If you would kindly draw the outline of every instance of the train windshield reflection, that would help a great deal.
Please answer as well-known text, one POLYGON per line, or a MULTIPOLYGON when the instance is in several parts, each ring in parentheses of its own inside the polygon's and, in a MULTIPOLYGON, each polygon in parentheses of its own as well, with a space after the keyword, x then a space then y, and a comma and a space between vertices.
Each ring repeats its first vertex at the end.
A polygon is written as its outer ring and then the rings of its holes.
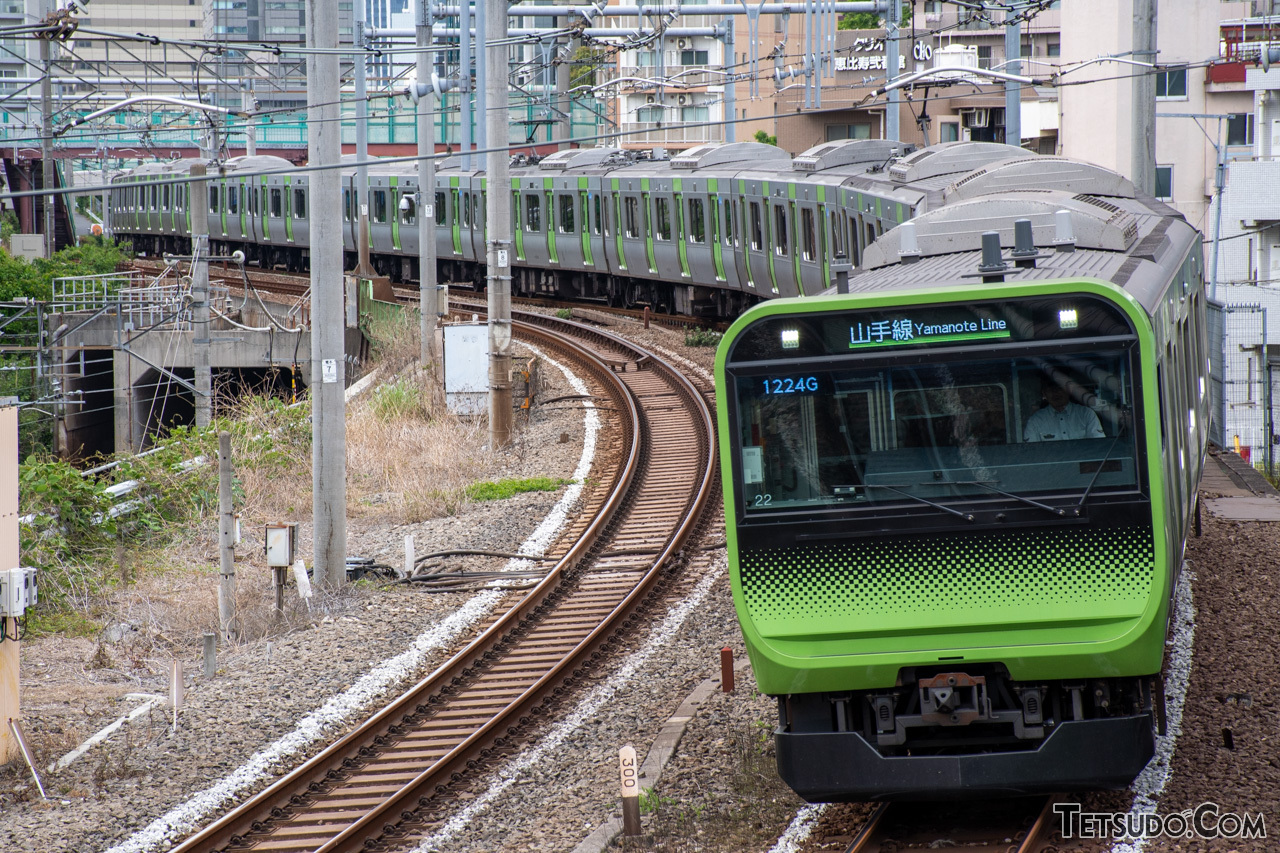
POLYGON ((741 493, 746 513, 829 507, 927 503, 949 512, 974 499, 1014 500, 1052 512, 1076 504, 1088 495, 1139 487, 1133 417, 1135 395, 1127 349, 1057 357, 983 359, 867 368, 829 369, 735 376, 741 493))

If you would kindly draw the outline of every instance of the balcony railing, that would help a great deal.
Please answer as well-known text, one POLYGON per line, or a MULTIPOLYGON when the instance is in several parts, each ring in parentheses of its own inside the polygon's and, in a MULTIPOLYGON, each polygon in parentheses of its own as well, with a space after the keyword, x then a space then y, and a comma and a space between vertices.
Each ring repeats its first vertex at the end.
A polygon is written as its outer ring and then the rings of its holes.
POLYGON ((678 123, 627 123, 620 126, 620 130, 627 135, 623 139, 624 144, 663 145, 689 145, 722 142, 724 137, 722 125, 699 124, 689 125, 678 123))
MULTIPOLYGON (((722 84, 725 75, 709 65, 669 65, 662 67, 660 75, 658 67, 650 66, 619 66, 616 75, 609 79, 626 78, 640 78, 644 80, 677 80, 684 86, 680 87, 668 87, 677 91, 690 87, 715 86, 722 84)), ((633 88, 651 91, 657 86, 651 87, 641 83, 629 82, 621 85, 622 89, 633 88)))

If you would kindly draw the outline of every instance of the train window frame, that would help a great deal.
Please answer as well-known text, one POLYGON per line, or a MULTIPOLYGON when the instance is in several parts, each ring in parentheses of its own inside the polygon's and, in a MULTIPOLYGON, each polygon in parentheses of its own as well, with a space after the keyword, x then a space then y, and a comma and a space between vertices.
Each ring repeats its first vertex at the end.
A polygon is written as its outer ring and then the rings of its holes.
POLYGON ((483 198, 483 192, 472 192, 472 221, 474 226, 478 228, 483 228, 485 224, 485 220, 483 198))
POLYGON ((415 194, 412 190, 406 189, 401 191, 400 195, 400 199, 397 205, 400 223, 404 225, 411 225, 416 224, 417 208, 417 204, 415 198, 415 194))
POLYGON ((749 244, 751 251, 759 252, 763 250, 763 228, 761 206, 761 202, 757 200, 748 201, 750 224, 750 237, 749 244))
POLYGON ((283 208, 283 200, 281 187, 269 187, 269 214, 271 218, 282 218, 283 208))
POLYGON ((162 203, 163 209, 167 211, 171 209, 171 190, 170 185, 165 184, 163 188, 162 193, 162 203))
POLYGON ((209 213, 220 213, 220 196, 219 187, 215 186, 209 186, 209 213))
POLYGON ((344 188, 343 193, 343 220, 347 222, 352 221, 352 191, 348 188, 344 188))
POLYGON ((530 233, 540 233, 542 229, 541 200, 540 194, 536 193, 527 193, 525 199, 525 230, 530 233))
POLYGON ((234 215, 238 215, 240 207, 237 188, 233 186, 226 187, 226 204, 227 212, 234 215))
POLYGON ((436 191, 434 204, 435 208, 434 217, 436 226, 443 226, 446 224, 447 204, 447 195, 442 191, 436 191))
POLYGON ((461 226, 465 228, 471 228, 472 224, 472 217, 471 192, 462 192, 459 199, 460 205, 460 210, 461 226))
POLYGON ((815 223, 814 211, 809 206, 800 206, 801 220, 801 251, 803 260, 809 262, 816 260, 817 254, 817 237, 815 223))
POLYGON ((379 224, 384 224, 387 220, 387 204, 386 191, 382 189, 372 189, 369 194, 370 200, 370 214, 369 218, 372 223, 379 224))
POLYGON ((600 193, 590 193, 591 205, 593 208, 594 218, 591 232, 595 235, 601 235, 603 230, 603 214, 604 208, 600 193))
POLYGON ((670 207, 670 200, 664 196, 654 196, 654 236, 656 240, 670 241, 672 234, 672 229, 670 207))
POLYGON ((293 192, 294 198, 293 214, 296 219, 308 219, 306 192, 305 188, 294 188, 293 192))
POLYGON ((772 205, 774 212, 774 226, 773 241, 775 254, 781 257, 789 256, 789 238, 790 232, 786 207, 783 203, 772 205))
POLYGON ((827 209, 832 255, 834 257, 848 257, 844 230, 840 211, 835 207, 827 209))
POLYGON ((576 208, 574 195, 570 193, 562 193, 557 195, 558 214, 557 219, 557 229, 560 233, 571 234, 576 233, 576 208))
POLYGON ((688 236, 690 243, 701 244, 706 243, 706 222, 704 204, 702 198, 691 197, 687 199, 688 207, 688 219, 689 223, 688 236))
POLYGON ((624 234, 627 238, 634 239, 638 238, 638 226, 637 228, 639 198, 631 195, 624 195, 623 200, 624 222, 624 234))

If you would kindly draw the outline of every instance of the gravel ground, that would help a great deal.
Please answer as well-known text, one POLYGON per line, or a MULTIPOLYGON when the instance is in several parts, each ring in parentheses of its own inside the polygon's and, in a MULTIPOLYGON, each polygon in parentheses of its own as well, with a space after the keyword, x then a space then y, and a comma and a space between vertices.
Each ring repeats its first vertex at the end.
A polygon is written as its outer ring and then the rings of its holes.
MULTIPOLYGON (((219 677, 210 685, 189 676, 190 694, 176 734, 160 707, 144 715, 65 771, 44 776, 52 799, 42 804, 25 774, 13 766, 0 773, 0 843, 15 850, 99 850, 119 841, 170 807, 233 770, 384 658, 403 650, 417 633, 446 618, 468 599, 467 593, 429 596, 401 589, 358 588, 325 603, 310 621, 295 613, 298 629, 273 640, 270 658, 264 640, 221 655, 219 677)), ((728 645, 740 660, 744 653, 723 570, 723 528, 716 522, 705 531, 686 565, 645 618, 649 627, 610 657, 562 707, 571 723, 547 723, 530 749, 461 796, 462 817, 433 829, 420 848, 459 851, 571 851, 599 824, 617 813, 617 749, 629 742, 643 757, 664 721, 699 682, 719 675, 719 648, 728 645), (680 622, 672 613, 691 595, 702 596, 680 622)), ((1170 781, 1159 802, 1162 814, 1214 801, 1226 812, 1262 812, 1274 833, 1280 831, 1280 763, 1273 746, 1278 723, 1272 633, 1280 592, 1274 561, 1280 529, 1264 523, 1224 521, 1205 514, 1204 537, 1190 542, 1197 616, 1191 683, 1170 781)), ((690 724, 679 748, 659 779, 644 779, 643 835, 620 846, 645 851, 768 851, 803 804, 776 779, 769 732, 776 714, 773 701, 756 693, 748 670, 732 694, 712 692, 690 724)), ((164 690, 159 661, 141 661, 156 672, 144 677, 128 661, 128 639, 102 645, 80 640, 45 640, 23 646, 24 723, 44 766, 139 702, 124 695, 164 690)), ((351 530, 350 552, 400 565, 403 535, 414 531, 420 552, 441 547, 514 548, 556 500, 556 494, 532 494, 495 504, 470 506, 458 516, 406 527, 366 525, 351 530)), ((575 410, 540 411, 497 476, 569 476, 579 453, 583 419, 575 410)), ((682 333, 623 322, 612 327, 666 354, 708 388, 714 349, 684 347, 682 333)), ((842 849, 870 809, 856 804, 827 810, 807 849, 842 849)), ((1270 851, 1266 842, 1154 842, 1146 850, 1270 851)), ((1083 797, 1086 810, 1127 810, 1133 798, 1121 793, 1083 797)), ((198 667, 194 648, 187 657, 188 673, 198 667)))

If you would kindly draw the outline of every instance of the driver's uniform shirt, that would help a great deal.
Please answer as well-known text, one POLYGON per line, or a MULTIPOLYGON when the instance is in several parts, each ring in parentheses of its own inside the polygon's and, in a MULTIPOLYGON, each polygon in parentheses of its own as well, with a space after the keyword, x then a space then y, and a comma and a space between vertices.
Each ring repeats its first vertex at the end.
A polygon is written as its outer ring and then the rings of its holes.
POLYGON ((1068 403, 1064 409, 1060 412, 1047 405, 1035 413, 1028 419, 1024 432, 1024 442, 1034 442, 1061 440, 1069 440, 1105 437, 1096 413, 1087 407, 1074 403, 1068 403))

